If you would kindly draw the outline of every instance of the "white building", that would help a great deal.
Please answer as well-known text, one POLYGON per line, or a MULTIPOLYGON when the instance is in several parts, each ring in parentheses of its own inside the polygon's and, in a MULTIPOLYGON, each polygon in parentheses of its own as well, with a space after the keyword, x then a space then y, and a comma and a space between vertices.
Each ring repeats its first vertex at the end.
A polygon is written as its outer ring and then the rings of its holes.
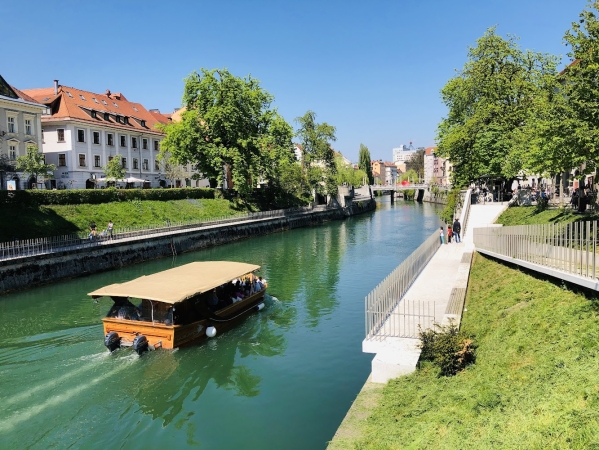
MULTIPOLYGON (((394 163, 389 162, 385 162, 383 167, 384 171, 384 184, 389 185, 395 185, 397 181, 398 174, 397 167, 394 163)), ((383 178, 383 174, 381 172, 381 178, 383 178)))
POLYGON ((399 162, 403 163, 407 162, 416 151, 410 146, 402 145, 397 148, 393 148, 393 162, 399 162))
MULTIPOLYGON (((26 154, 27 147, 35 146, 42 151, 42 135, 41 116, 47 110, 46 106, 39 104, 32 98, 10 85, 0 75, 0 153, 12 164, 18 157, 26 154)), ((31 187, 21 179, 21 174, 0 170, 0 189, 6 189, 8 179, 16 181, 17 188, 31 187)))
POLYGON ((57 169, 54 173, 57 187, 88 188, 94 187, 94 180, 104 177, 103 167, 113 158, 119 158, 127 171, 126 176, 145 180, 152 188, 167 184, 157 158, 161 141, 164 135, 156 126, 169 123, 170 118, 156 110, 148 111, 141 104, 130 102, 121 93, 112 93, 108 90, 103 95, 70 87, 61 86, 56 79, 53 87, 47 88, 24 90, 24 93, 40 103, 50 108, 50 114, 43 116, 41 120, 43 141, 42 146, 47 162, 57 165, 57 169))

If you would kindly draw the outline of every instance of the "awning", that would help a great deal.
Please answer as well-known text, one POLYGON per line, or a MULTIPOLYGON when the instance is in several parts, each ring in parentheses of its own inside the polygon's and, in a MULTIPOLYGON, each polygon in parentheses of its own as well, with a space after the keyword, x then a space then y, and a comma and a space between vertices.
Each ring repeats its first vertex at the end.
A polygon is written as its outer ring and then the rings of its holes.
POLYGON ((124 179, 117 179, 110 177, 106 177, 108 178, 98 178, 94 181, 99 182, 115 182, 136 183, 144 183, 149 181, 133 177, 129 177, 124 179))
POLYGON ((183 301, 196 295, 210 290, 259 269, 258 265, 237 262, 223 261, 210 261, 206 262, 195 262, 171 269, 135 279, 128 282, 109 285, 87 294, 94 298, 105 296, 127 297, 152 300, 172 304, 183 301))

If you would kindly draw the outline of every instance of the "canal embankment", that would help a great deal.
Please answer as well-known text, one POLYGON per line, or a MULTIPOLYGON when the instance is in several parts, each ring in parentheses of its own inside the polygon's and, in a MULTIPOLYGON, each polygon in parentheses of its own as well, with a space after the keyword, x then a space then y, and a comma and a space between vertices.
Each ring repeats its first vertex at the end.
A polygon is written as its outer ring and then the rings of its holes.
POLYGON ((277 217, 232 220, 226 223, 173 230, 165 230, 155 234, 136 236, 115 240, 106 239, 94 245, 77 245, 0 260, 0 294, 15 290, 41 285, 63 279, 86 275, 183 253, 302 227, 316 226, 329 221, 343 219, 350 216, 374 210, 376 205, 373 199, 365 199, 357 203, 348 205, 344 208, 320 208, 277 217))

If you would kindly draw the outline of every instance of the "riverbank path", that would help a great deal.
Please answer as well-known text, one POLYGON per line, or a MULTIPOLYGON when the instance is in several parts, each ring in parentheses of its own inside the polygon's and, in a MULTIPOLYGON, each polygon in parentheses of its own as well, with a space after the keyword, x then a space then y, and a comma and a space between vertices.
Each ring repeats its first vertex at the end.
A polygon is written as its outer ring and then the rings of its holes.
MULTIPOLYGON (((413 308, 426 308, 425 304, 435 301, 435 322, 442 324, 447 306, 450 301, 454 288, 466 290, 470 268, 471 255, 474 249, 472 228, 490 226, 507 207, 507 203, 489 203, 484 205, 471 205, 467 225, 462 242, 442 245, 416 279, 399 304, 408 300, 413 308)), ((372 362, 372 370, 371 374, 329 445, 328 449, 348 448, 360 434, 361 424, 367 418, 378 403, 384 384, 391 379, 414 372, 420 355, 419 342, 418 338, 403 338, 387 336, 379 339, 364 339, 363 344, 363 352, 376 354, 372 362)))

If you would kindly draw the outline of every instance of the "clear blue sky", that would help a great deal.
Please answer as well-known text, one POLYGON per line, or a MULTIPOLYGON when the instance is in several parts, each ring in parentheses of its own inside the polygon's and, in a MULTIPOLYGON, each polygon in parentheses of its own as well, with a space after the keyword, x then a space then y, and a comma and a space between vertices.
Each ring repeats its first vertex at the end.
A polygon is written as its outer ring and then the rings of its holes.
POLYGON ((436 126, 446 112, 438 91, 465 62, 467 50, 490 26, 497 25, 497 33, 518 35, 523 48, 560 55, 566 60, 567 47, 563 46, 563 35, 586 5, 586 0, 503 0, 285 1, 243 0, 197 1, 35 1, 22 0, 3 6, 11 20, 2 20, 3 54, 0 73, 10 84, 22 89, 51 86, 54 78, 62 84, 96 92, 121 92, 130 100, 168 113, 180 105, 184 78, 195 69, 227 67, 236 76, 253 75, 273 95, 280 113, 290 122, 310 109, 316 112, 318 120, 337 126, 337 140, 334 147, 352 160, 356 161, 360 142, 368 146, 374 159, 391 159, 391 148, 411 142, 417 147, 434 145, 436 126))

